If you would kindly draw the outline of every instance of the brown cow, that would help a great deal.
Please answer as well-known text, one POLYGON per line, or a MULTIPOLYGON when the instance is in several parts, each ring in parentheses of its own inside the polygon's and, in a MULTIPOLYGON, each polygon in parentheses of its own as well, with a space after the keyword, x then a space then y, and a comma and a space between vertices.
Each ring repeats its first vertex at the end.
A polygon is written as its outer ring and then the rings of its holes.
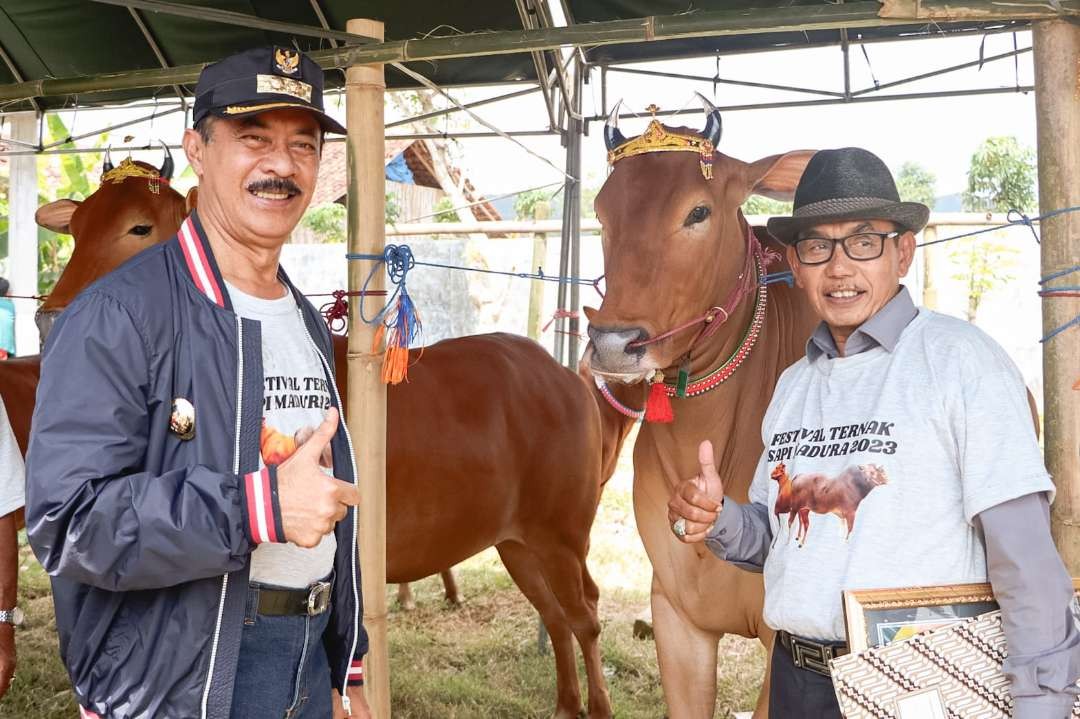
MULTIPOLYGON (((594 205, 602 225, 607 292, 600 309, 589 311, 591 343, 585 358, 594 373, 607 380, 616 399, 634 409, 642 408, 647 393, 640 383, 659 369, 673 379, 693 343, 688 370, 692 382, 718 368, 738 347, 753 317, 753 293, 726 317, 714 316, 720 328, 695 343, 700 325, 653 344, 640 343, 684 325, 726 302, 746 266, 750 229, 738 208, 751 193, 789 199, 812 152, 799 151, 746 163, 717 152, 704 158, 698 151, 652 151, 638 143, 642 151, 617 160, 594 205), (706 179, 704 169, 708 163, 713 179, 706 179)), ((712 439, 727 495, 744 502, 762 449, 761 422, 778 375, 801 355, 816 318, 794 290, 782 285, 769 285, 765 321, 753 349, 727 381, 699 397, 672 400, 675 418, 672 424, 643 423, 634 448, 634 500, 637 525, 653 567, 652 610, 662 682, 670 719, 705 719, 714 716, 717 642, 725 632, 758 638, 771 649, 772 632, 762 621, 763 584, 760 577, 719 560, 700 545, 690 546, 678 542, 667 523, 667 506, 674 483, 698 473, 697 448, 702 439, 712 439)), ((715 144, 719 137, 719 113, 711 111, 703 135, 715 144)), ((610 151, 627 142, 609 125, 605 133, 610 151)), ((761 718, 767 713, 767 686, 763 686, 754 715, 761 718)), ((649 130, 693 136, 695 132, 656 125, 649 130)), ((769 238, 758 237, 768 249, 781 250, 769 238)))
MULTIPOLYGON (((823 515, 834 514, 846 523, 845 539, 850 537, 858 508, 864 498, 875 488, 888 483, 887 474, 881 466, 873 464, 851 465, 834 478, 822 473, 806 473, 798 475, 787 483, 784 511, 789 511, 788 525, 790 529, 793 518, 798 515, 800 523, 796 540, 801 548, 805 543, 810 512, 823 515)), ((779 497, 773 511, 778 515, 781 510, 779 497)))
MULTIPOLYGON (((573 643, 576 637, 584 655, 588 689, 588 717, 604 718, 612 715, 599 649, 598 589, 585 565, 591 527, 599 503, 604 456, 600 414, 589 387, 529 339, 512 335, 494 334, 447 340, 425 349, 423 361, 410 368, 409 382, 388 389, 387 455, 387 581, 410 582, 443 570, 490 546, 495 546, 514 581, 541 615, 551 637, 557 672, 557 719, 577 717, 582 707, 573 643)), ((128 243, 100 243, 92 225, 75 219, 98 201, 96 193, 81 205, 63 205, 54 209, 70 211, 78 248, 102 244, 97 252, 84 251, 78 257, 97 257, 97 269, 112 269, 140 248, 128 243)), ((72 294, 63 299, 58 289, 49 299, 56 312, 96 276, 75 264, 75 254, 58 287, 72 294)), ((342 396, 347 396, 346 343, 337 337, 335 351, 342 396)), ((28 420, 33 410, 32 396, 7 400, 10 415, 28 420)), ((128 218, 124 206, 112 203, 110 218, 128 218)), ((180 220, 154 237, 166 240, 179 226, 180 220)), ((3 373, 9 362, 0 363, 0 392, 4 391, 3 373)), ((171 200, 163 187, 156 200, 171 200)))

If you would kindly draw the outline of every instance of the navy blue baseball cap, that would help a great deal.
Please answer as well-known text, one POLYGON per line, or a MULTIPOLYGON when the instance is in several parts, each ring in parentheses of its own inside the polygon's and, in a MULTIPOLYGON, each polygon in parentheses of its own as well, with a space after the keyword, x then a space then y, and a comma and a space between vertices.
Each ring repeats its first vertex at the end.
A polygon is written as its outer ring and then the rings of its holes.
POLYGON ((192 123, 196 124, 209 114, 221 117, 245 117, 272 110, 292 108, 304 109, 313 113, 325 131, 341 134, 346 134, 345 128, 325 113, 323 102, 324 72, 318 64, 296 49, 288 47, 261 47, 235 54, 205 67, 198 78, 192 123))

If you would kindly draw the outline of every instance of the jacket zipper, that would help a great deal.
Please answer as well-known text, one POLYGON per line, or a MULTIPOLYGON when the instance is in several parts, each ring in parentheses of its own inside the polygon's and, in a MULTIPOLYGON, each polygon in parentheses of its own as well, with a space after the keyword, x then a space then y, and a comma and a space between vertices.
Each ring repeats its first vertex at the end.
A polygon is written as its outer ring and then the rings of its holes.
MULTIPOLYGON (((351 701, 347 694, 348 682, 348 674, 358 641, 360 620, 359 616, 360 598, 357 583, 357 560, 358 508, 353 508, 353 541, 349 552, 351 560, 351 581, 354 598, 354 625, 352 646, 346 658, 345 672, 342 685, 343 689, 341 695, 343 707, 347 715, 351 715, 351 701)), ((349 457, 352 469, 354 486, 358 486, 359 478, 352 441, 343 414, 343 404, 335 382, 333 380, 333 373, 326 358, 310 334, 302 310, 296 308, 309 342, 321 361, 324 369, 330 379, 330 384, 339 409, 339 424, 345 435, 349 452, 349 457)))
MULTIPOLYGON (((233 474, 239 475, 240 467, 240 440, 242 409, 242 393, 244 372, 242 319, 238 314, 236 318, 237 336, 237 356, 238 360, 234 451, 233 474)), ((208 672, 201 705, 201 719, 207 719, 207 703, 212 684, 226 596, 228 585, 228 573, 222 575, 222 583, 217 616, 214 633, 208 672)))

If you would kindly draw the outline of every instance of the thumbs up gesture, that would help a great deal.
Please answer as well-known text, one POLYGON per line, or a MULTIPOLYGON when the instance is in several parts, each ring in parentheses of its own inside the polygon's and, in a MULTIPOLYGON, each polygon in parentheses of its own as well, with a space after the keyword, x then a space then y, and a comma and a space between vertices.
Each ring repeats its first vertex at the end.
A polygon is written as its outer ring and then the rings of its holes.
POLYGON ((299 546, 309 548, 317 545, 325 535, 333 531, 335 524, 346 516, 348 507, 359 505, 359 489, 352 484, 326 475, 320 467, 320 459, 336 433, 339 417, 337 408, 330 408, 321 424, 314 432, 277 470, 278 495, 285 538, 299 546))
POLYGON ((700 443, 698 453, 699 473, 695 476, 677 483, 668 505, 668 521, 678 539, 685 543, 693 543, 703 541, 718 516, 723 504, 724 491, 723 482, 715 466, 713 446, 708 439, 700 443))

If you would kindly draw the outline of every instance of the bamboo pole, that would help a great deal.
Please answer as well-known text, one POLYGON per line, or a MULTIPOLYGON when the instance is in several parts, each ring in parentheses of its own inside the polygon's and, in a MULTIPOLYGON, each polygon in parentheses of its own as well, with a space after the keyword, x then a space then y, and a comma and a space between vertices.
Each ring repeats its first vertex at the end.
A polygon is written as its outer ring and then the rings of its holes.
MULTIPOLYGON (((359 314, 360 300, 350 302, 348 346, 349 398, 347 415, 360 475, 360 559, 364 605, 364 621, 369 637, 369 650, 365 662, 365 691, 375 719, 390 719, 389 669, 387 627, 385 525, 386 489, 386 388, 381 379, 381 353, 372 353, 375 328, 362 322, 359 314)), ((348 179, 348 248, 353 253, 382 254, 385 244, 384 94, 385 90, 384 67, 380 64, 350 66, 346 72, 346 96, 348 179)), ((354 19, 347 22, 347 31, 380 39, 384 36, 382 22, 354 19)), ((360 291, 372 263, 357 261, 349 263, 349 290, 360 291)), ((385 289, 385 274, 378 271, 367 289, 385 289)))
MULTIPOLYGON (((1033 31, 1040 207, 1042 213, 1061 208, 1080 205, 1080 26, 1064 21, 1038 23, 1033 31)), ((1076 460, 1080 449, 1080 393, 1072 389, 1080 374, 1080 328, 1074 327, 1047 341, 1043 349, 1045 459, 1058 490, 1052 513, 1052 524, 1055 540, 1069 570, 1075 576, 1080 573, 1080 463, 1076 460)), ((1080 213, 1065 213, 1043 221, 1041 227, 1041 268, 1044 275, 1080 264, 1080 213)), ((1043 333, 1065 324, 1080 313, 1080 298, 1043 298, 1043 333)), ((1050 284, 1076 284, 1074 273, 1050 284)))

